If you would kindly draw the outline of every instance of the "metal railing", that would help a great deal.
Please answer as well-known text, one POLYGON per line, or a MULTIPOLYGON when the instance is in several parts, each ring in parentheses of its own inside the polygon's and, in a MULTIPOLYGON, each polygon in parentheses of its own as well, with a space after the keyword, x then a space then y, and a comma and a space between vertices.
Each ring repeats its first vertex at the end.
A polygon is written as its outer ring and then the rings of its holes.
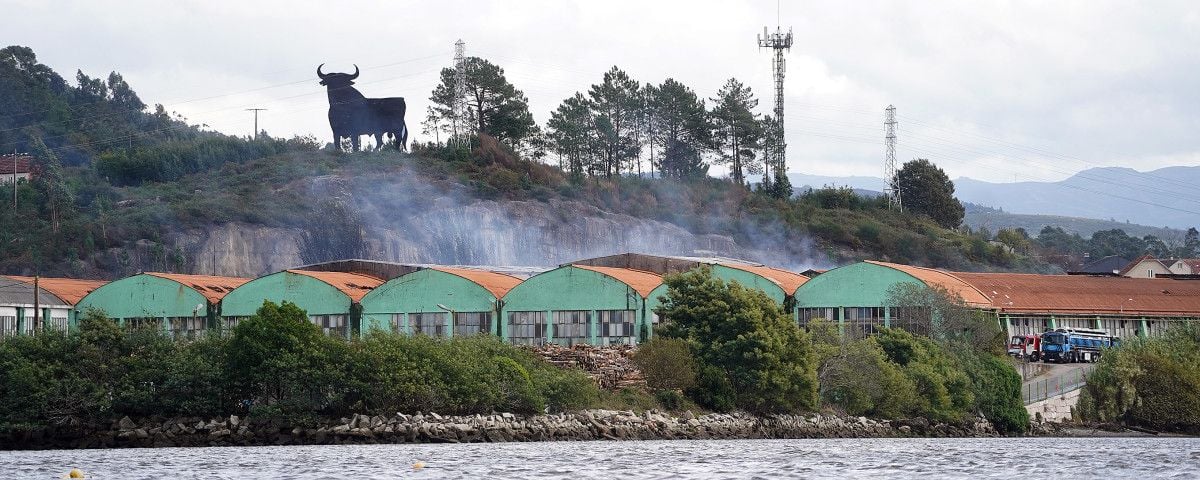
POLYGON ((1022 388, 1022 398, 1026 405, 1051 398, 1082 388, 1086 383, 1086 377, 1096 366, 1090 365, 1066 373, 1034 381, 1023 383, 1022 388))

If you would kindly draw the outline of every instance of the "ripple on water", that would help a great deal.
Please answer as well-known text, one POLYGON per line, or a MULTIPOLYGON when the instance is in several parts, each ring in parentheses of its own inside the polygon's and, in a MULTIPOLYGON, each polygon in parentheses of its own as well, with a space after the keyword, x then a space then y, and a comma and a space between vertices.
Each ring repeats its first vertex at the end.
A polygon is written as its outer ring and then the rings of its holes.
POLYGON ((0 452, 0 478, 59 478, 72 467, 82 468, 91 479, 226 478, 271 477, 309 479, 340 478, 394 478, 601 479, 721 479, 728 478, 775 479, 828 477, 847 478, 916 478, 939 477, 1011 478, 1015 471, 1028 478, 1059 477, 1063 472, 1092 471, 1100 465, 1109 477, 1167 477, 1190 478, 1200 471, 1200 438, 1051 438, 1015 439, 899 439, 559 442, 512 444, 309 446, 132 449, 19 452, 0 452), (412 464, 422 460, 426 468, 414 470, 412 464))

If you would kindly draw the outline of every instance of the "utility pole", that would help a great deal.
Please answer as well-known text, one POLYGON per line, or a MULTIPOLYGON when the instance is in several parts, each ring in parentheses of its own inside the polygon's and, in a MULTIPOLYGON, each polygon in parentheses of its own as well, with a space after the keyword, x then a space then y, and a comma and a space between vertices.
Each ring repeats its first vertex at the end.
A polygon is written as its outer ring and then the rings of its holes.
POLYGON ((453 109, 453 128, 455 136, 465 135, 467 129, 466 122, 466 87, 465 42, 460 39, 455 42, 454 68, 455 94, 453 109))
POLYGON ((896 108, 890 104, 885 110, 885 158, 884 167, 885 193, 888 197, 890 208, 902 211, 902 203, 897 174, 895 149, 897 140, 896 131, 897 122, 895 116, 896 108))
POLYGON ((16 150, 14 150, 12 158, 13 160, 13 173, 12 177, 13 185, 13 206, 14 228, 16 224, 15 220, 17 213, 17 182, 18 156, 16 150))
POLYGON ((768 170, 775 169, 774 173, 777 178, 786 173, 786 148, 784 124, 784 92, 785 62, 784 53, 789 50, 793 43, 793 35, 791 29, 784 33, 779 25, 779 4, 777 1, 777 28, 775 33, 769 33, 765 25, 763 32, 757 39, 758 47, 763 48, 770 48, 774 51, 773 70, 775 93, 775 105, 774 110, 777 132, 780 138, 774 140, 779 144, 771 148, 765 163, 769 165, 768 170))
POLYGON ((259 132, 258 125, 258 113, 261 111, 265 111, 268 109, 262 108, 248 108, 244 111, 252 111, 254 116, 254 132, 253 139, 257 140, 259 132))
POLYGON ((41 322, 40 313, 41 313, 40 300, 39 275, 35 273, 33 281, 34 312, 33 323, 33 334, 37 334, 40 333, 40 320, 41 322))

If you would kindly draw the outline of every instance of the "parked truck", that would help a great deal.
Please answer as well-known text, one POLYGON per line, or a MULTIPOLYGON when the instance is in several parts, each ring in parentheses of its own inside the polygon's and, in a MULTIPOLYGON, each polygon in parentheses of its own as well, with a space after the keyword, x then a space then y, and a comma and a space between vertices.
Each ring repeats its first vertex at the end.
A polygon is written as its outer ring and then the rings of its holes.
POLYGON ((1016 335, 1011 338, 1007 351, 1009 355, 1019 359, 1023 359, 1032 362, 1037 362, 1041 357, 1041 337, 1038 335, 1016 335))
POLYGON ((1106 330, 1098 329, 1072 328, 1062 328, 1051 331, 1042 334, 1040 340, 1040 356, 1044 361, 1062 363, 1093 362, 1097 361, 1102 353, 1103 349, 1113 347, 1119 343, 1119 339, 1110 335, 1106 330))

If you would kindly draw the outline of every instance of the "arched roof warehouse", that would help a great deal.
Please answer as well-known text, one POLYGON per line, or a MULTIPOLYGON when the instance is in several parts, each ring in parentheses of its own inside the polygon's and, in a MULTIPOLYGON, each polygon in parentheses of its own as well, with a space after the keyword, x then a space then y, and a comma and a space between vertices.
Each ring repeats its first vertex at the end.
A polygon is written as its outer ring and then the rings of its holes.
MULTIPOLYGON (((526 321, 543 322, 547 326, 543 340, 556 341, 565 337, 556 335, 556 321, 561 321, 560 315, 585 315, 589 322, 590 342, 603 344, 610 335, 599 331, 603 326, 600 317, 619 317, 621 324, 637 330, 644 328, 647 298, 662 282, 662 277, 655 273, 623 268, 581 265, 566 265, 529 278, 510 290, 502 299, 503 304, 501 320, 503 334, 519 343, 539 336, 525 333, 510 334, 514 325, 526 321)), ((636 331, 622 330, 623 343, 638 335, 636 331)), ((573 337, 577 339, 582 337, 577 330, 573 337)), ((539 326, 531 331, 541 331, 539 326)))
MULTIPOLYGON (((43 278, 38 279, 38 287, 42 290, 50 293, 64 302, 68 305, 76 305, 84 296, 109 282, 101 280, 87 280, 63 278, 43 278)), ((35 282, 33 277, 19 276, 3 276, 6 278, 31 285, 35 282)))
POLYGON ((489 314, 495 312, 501 298, 520 283, 520 279, 510 275, 478 269, 430 266, 392 279, 382 284, 363 297, 361 301, 366 328, 393 329, 395 325, 393 316, 407 313, 444 312, 443 306, 455 312, 485 312, 489 314))
POLYGON ((365 275, 351 273, 324 271, 285 270, 248 281, 224 297, 221 307, 221 314, 225 317, 243 317, 253 315, 265 300, 277 303, 287 301, 295 304, 311 315, 344 315, 349 314, 352 304, 359 302, 368 292, 384 283, 380 279, 365 275))
POLYGON ((245 278, 146 272, 107 283, 83 297, 76 306, 78 313, 94 307, 113 319, 133 318, 155 318, 208 316, 215 305, 219 304, 223 297, 251 279, 245 278))

